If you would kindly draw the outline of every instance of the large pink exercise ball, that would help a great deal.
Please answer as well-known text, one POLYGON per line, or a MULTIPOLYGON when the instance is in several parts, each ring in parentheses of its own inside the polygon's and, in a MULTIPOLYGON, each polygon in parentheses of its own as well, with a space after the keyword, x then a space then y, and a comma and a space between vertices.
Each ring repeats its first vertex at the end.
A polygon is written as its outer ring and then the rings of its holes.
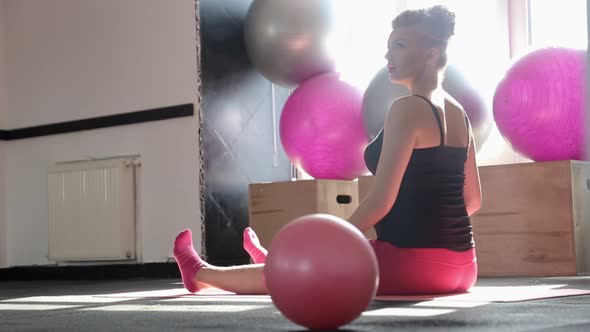
POLYGON ((515 151, 535 161, 570 160, 582 160, 584 151, 584 109, 586 50, 551 47, 531 51, 513 63, 496 88, 493 104, 493 114, 500 132, 515 151))
POLYGON ((312 214, 300 217, 285 225, 273 238, 266 261, 264 274, 268 291, 274 304, 284 316, 295 323, 311 329, 335 329, 348 323, 359 317, 368 306, 376 294, 379 279, 377 258, 369 242, 358 229, 343 219, 328 214, 312 214))
POLYGON ((340 79, 339 73, 326 73, 314 77, 303 82, 286 101, 280 117, 280 136, 282 145, 290 161, 297 167, 316 179, 332 179, 351 180, 368 172, 364 160, 364 150, 368 143, 367 135, 362 122, 361 106, 362 100, 362 92, 351 84, 340 79))

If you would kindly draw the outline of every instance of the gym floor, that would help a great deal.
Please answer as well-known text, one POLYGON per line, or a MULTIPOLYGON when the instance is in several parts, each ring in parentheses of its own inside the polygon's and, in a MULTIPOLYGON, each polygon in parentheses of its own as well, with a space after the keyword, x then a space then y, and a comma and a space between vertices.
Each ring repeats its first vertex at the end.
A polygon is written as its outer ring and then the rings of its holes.
MULTIPOLYGON (((305 329, 287 320, 273 305, 269 296, 210 295, 186 296, 179 279, 137 279, 139 280, 85 281, 9 281, 0 283, 0 331, 213 331, 301 331, 305 329)), ((342 331, 389 331, 393 329, 413 331, 590 331, 590 294, 565 297, 513 302, 459 301, 438 300, 424 301, 374 301, 360 317, 351 323, 342 327, 342 331)), ((554 288, 568 288, 590 290, 590 276, 543 278, 480 278, 476 287, 547 286, 554 288)))

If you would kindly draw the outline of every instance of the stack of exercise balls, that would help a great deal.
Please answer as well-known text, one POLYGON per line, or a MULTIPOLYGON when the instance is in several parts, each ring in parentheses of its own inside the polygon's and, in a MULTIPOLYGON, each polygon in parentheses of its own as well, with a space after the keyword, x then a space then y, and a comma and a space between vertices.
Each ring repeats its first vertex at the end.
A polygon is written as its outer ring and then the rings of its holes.
POLYGON ((335 15, 338 0, 256 0, 250 5, 245 24, 246 49, 251 60, 263 76, 278 85, 294 89, 281 111, 279 131, 281 143, 289 159, 296 167, 317 179, 352 180, 363 174, 368 172, 364 163, 363 155, 368 139, 362 120, 362 91, 345 81, 335 72, 336 64, 334 41, 339 39, 335 15))
MULTIPOLYGON (((342 79, 336 71, 335 53, 331 44, 338 36, 334 14, 336 5, 342 0, 254 0, 250 7, 245 21, 245 35, 246 49, 252 62, 262 75, 275 84, 294 89, 281 111, 279 130, 282 145, 288 157, 294 165, 316 179, 352 180, 367 172, 363 157, 368 138, 362 122, 362 92, 342 79)), ((265 267, 265 278, 273 303, 291 321, 311 329, 335 329, 356 319, 367 307, 375 295, 378 283, 378 270, 375 254, 361 232, 346 221, 330 215, 310 215, 291 221, 273 239, 265 267), (334 260, 335 255, 345 255, 346 259, 334 260)))

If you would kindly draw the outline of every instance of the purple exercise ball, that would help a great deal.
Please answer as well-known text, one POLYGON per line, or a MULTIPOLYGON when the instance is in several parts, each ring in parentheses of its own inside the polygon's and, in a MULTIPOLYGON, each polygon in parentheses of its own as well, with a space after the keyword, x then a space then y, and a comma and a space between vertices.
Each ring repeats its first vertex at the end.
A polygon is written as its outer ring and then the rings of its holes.
POLYGON ((364 150, 368 143, 367 135, 363 125, 361 108, 362 100, 362 92, 350 84, 340 79, 339 74, 333 72, 318 75, 302 82, 287 100, 280 118, 280 136, 282 145, 288 157, 295 166, 303 170, 315 179, 330 179, 351 180, 368 172, 364 162, 364 150))
POLYGON ((525 55, 514 63, 496 88, 493 103, 493 113, 498 129, 514 150, 534 161, 575 160, 582 160, 584 152, 584 87, 586 59, 586 50, 551 47, 535 50, 525 55))

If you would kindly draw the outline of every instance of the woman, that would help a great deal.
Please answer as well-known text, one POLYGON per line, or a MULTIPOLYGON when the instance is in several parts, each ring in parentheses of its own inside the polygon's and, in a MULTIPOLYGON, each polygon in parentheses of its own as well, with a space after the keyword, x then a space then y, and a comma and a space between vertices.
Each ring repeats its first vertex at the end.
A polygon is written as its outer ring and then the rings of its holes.
MULTIPOLYGON (((481 204, 481 193, 472 134, 467 116, 458 103, 442 92, 440 77, 447 63, 447 43, 454 33, 455 15, 443 6, 436 6, 428 9, 404 11, 393 20, 386 56, 391 81, 403 84, 409 88, 411 95, 394 101, 387 116, 383 130, 364 152, 367 166, 375 176, 375 185, 350 218, 350 222, 364 232, 375 226, 378 240, 370 240, 379 261, 380 279, 378 294, 427 294, 461 292, 473 286, 477 277, 476 258, 469 217, 478 210, 481 204)), ((264 264, 257 264, 233 267, 216 267, 203 262, 192 247, 190 231, 186 230, 176 238, 174 252, 186 288, 193 292, 204 286, 212 286, 241 294, 266 294, 263 274, 264 264)), ((256 262, 263 262, 267 252, 258 243, 252 229, 245 229, 244 246, 256 262)))

